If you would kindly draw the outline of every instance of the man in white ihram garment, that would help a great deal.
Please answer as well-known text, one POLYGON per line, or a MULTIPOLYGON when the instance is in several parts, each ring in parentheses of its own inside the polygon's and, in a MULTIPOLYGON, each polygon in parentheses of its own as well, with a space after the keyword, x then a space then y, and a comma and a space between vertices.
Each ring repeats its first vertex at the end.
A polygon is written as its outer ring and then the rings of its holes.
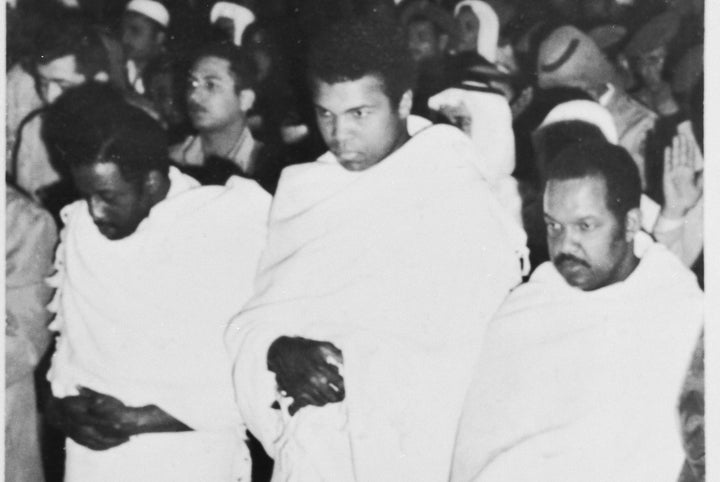
POLYGON ((311 48, 309 73, 319 127, 329 151, 313 163, 285 168, 271 210, 268 245, 261 259, 255 295, 233 321, 225 339, 233 356, 236 397, 243 419, 275 462, 273 481, 439 481, 449 477, 452 446, 462 400, 485 325, 510 290, 520 282, 525 235, 494 198, 472 143, 459 129, 409 117, 412 101, 412 66, 403 35, 394 25, 363 19, 331 26, 311 48))
POLYGON ((116 92, 97 84, 87 84, 61 97, 48 115, 46 138, 51 151, 68 164, 82 199, 64 208, 61 214, 64 223, 53 282, 58 290, 50 308, 58 313, 50 327, 60 333, 48 377, 53 391, 47 403, 48 419, 67 435, 65 481, 250 481, 250 459, 244 439, 244 429, 233 400, 230 362, 222 342, 227 323, 249 297, 260 253, 264 245, 270 196, 253 181, 232 177, 226 186, 204 186, 170 166, 162 128, 142 111, 123 102, 116 92))
POLYGON ((676 480, 684 459, 680 430, 676 414, 680 391, 702 324, 703 296, 694 275, 669 250, 640 231, 641 182, 637 167, 626 150, 602 141, 587 141, 564 149, 548 164, 543 206, 551 261, 537 267, 530 280, 511 294, 490 323, 458 427, 451 482, 532 481, 614 481, 651 482, 676 480))

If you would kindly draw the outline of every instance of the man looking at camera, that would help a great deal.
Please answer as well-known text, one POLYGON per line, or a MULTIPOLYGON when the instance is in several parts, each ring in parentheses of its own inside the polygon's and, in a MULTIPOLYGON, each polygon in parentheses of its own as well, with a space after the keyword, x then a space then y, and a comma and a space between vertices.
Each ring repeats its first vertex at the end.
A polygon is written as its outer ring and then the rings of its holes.
POLYGON ((640 174, 629 153, 622 148, 603 142, 585 142, 563 149, 549 165, 544 196, 544 209, 550 260, 537 268, 528 283, 513 291, 490 324, 460 420, 451 481, 543 481, 578 480, 653 481, 675 476, 684 460, 676 413, 679 392, 699 333, 703 312, 702 294, 692 273, 667 249, 640 232, 640 174))

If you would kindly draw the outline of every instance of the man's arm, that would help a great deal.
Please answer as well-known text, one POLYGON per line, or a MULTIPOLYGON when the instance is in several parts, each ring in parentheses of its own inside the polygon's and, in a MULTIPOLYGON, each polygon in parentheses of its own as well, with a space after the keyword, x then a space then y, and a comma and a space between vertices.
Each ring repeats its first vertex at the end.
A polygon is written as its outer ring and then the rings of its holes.
POLYGON ((342 352, 331 343, 297 337, 288 337, 284 336, 276 339, 268 350, 267 361, 268 369, 275 373, 278 389, 284 396, 293 397, 293 402, 288 409, 291 416, 301 408, 308 405, 323 406, 329 403, 341 402, 345 396, 344 380, 339 371, 338 365, 342 363, 342 352))

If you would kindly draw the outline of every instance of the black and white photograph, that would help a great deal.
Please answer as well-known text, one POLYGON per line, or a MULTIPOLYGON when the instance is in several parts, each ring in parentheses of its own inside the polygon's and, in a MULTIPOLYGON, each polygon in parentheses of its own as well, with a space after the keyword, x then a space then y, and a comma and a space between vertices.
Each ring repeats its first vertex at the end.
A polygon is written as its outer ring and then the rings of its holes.
POLYGON ((5 126, 5 375, 3 472, 9 482, 720 482, 720 406, 720 288, 720 234, 711 221, 720 218, 720 139, 711 128, 720 125, 719 2, 696 0, 6 0, 4 9, 6 76, 0 83, 5 126))

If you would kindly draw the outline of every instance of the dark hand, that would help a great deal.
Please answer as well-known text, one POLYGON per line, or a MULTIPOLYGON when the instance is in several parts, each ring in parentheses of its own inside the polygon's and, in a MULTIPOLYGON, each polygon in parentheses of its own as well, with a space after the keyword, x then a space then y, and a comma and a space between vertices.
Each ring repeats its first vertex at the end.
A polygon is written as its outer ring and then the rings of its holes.
POLYGON ((339 372, 338 367, 325 361, 330 357, 340 363, 342 362, 342 352, 331 343, 307 339, 299 337, 287 337, 283 336, 275 340, 268 350, 267 361, 268 369, 275 373, 278 389, 282 393, 294 399, 289 408, 290 415, 294 415, 299 409, 307 405, 323 406, 329 403, 341 402, 345 398, 344 381, 339 372))
POLYGON ((51 395, 46 405, 46 416, 49 423, 65 433, 69 437, 77 443, 93 450, 106 450, 122 444, 129 440, 129 435, 108 427, 106 422, 91 413, 92 399, 82 395, 58 398, 51 395))
POLYGON ((129 436, 139 434, 139 410, 135 408, 126 406, 123 402, 109 395, 101 393, 85 387, 79 387, 78 389, 81 396, 91 400, 88 410, 89 415, 95 418, 102 427, 129 436))
POLYGON ((171 432, 188 431, 193 430, 155 405, 150 405, 139 407, 129 407, 119 400, 111 396, 97 392, 85 387, 79 387, 80 394, 94 400, 89 410, 91 414, 101 420, 104 427, 130 436, 143 433, 158 432, 171 432))

